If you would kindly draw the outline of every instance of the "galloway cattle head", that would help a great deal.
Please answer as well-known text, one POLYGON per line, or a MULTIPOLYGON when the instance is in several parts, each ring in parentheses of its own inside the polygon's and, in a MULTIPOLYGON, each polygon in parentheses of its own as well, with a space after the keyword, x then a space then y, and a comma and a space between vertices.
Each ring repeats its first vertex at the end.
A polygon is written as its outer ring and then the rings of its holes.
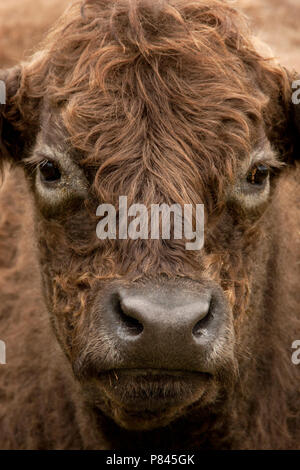
POLYGON ((275 271, 276 246, 280 243, 280 229, 276 226, 280 180, 293 177, 299 156, 300 110, 297 76, 258 51, 242 16, 222 0, 166 0, 154 2, 143 0, 94 1, 74 2, 58 22, 31 60, 12 69, 0 71, 0 78, 5 85, 7 95, 0 114, 0 148, 2 169, 8 163, 23 168, 34 200, 36 233, 45 300, 55 335, 70 363, 84 401, 95 415, 103 413, 125 429, 147 430, 165 426, 181 416, 219 407, 232 391, 239 376, 241 363, 260 345, 258 339, 272 319, 272 297, 267 287, 275 271), (142 203, 148 210, 154 204, 204 206, 204 245, 202 249, 186 250, 186 238, 119 237, 97 237, 98 205, 111 204, 119 216, 119 196, 126 196, 128 207, 142 203))

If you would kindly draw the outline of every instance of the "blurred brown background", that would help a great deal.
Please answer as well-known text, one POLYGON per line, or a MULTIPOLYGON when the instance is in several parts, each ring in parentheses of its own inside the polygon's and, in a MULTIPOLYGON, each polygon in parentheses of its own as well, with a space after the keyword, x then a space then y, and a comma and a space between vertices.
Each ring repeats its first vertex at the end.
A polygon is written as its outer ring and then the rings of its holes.
MULTIPOLYGON (((0 0, 0 67, 14 64, 34 50, 44 33, 71 1, 67 0, 0 0)), ((253 29, 261 39, 266 41, 283 65, 300 71, 300 0, 237 0, 232 2, 249 16, 253 29)))

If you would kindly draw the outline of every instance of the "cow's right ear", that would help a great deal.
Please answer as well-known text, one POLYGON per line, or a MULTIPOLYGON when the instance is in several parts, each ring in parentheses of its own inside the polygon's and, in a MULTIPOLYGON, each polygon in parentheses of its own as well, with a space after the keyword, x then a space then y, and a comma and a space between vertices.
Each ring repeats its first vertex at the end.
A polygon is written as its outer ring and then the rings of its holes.
POLYGON ((22 66, 17 66, 7 70, 0 70, 0 172, 3 168, 5 162, 9 162, 13 163, 19 161, 23 158, 25 145, 27 141, 26 135, 30 134, 29 127, 26 117, 26 111, 22 109, 22 102, 26 102, 26 98, 22 85, 22 66))

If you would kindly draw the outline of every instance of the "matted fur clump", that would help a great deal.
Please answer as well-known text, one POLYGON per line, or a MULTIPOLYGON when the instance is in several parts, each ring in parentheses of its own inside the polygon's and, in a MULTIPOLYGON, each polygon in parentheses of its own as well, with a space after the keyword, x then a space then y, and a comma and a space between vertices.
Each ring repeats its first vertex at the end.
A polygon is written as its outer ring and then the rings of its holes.
POLYGON ((2 222, 3 267, 2 294, 4 301, 0 318, 9 355, 0 384, 0 447, 9 448, 152 448, 292 448, 299 445, 299 373, 291 358, 291 345, 300 332, 299 311, 299 239, 299 110, 292 96, 296 72, 288 72, 272 59, 261 56, 244 19, 229 3, 217 0, 114 0, 73 2, 48 35, 38 52, 28 61, 12 69, 0 71, 0 78, 6 82, 7 104, 1 108, 0 161, 2 170, 8 162, 18 170, 5 184, 1 202, 8 208, 2 222), (127 195, 129 204, 205 204, 205 244, 202 251, 186 251, 184 240, 97 240, 95 209, 102 202, 118 205, 119 195, 127 195), (114 300, 124 291, 148 297, 153 290, 166 309, 181 291, 184 298, 210 293, 212 318, 223 319, 220 334, 198 353, 181 338, 176 328, 189 309, 185 307, 175 322, 175 306, 164 320, 169 329, 164 342, 159 334, 151 347, 140 339, 129 347, 117 327, 136 329, 137 313, 124 314, 114 300), (14 210, 23 200, 28 221, 34 221, 34 232, 25 229, 13 244, 8 235, 17 232, 20 214, 14 210), (55 165, 57 181, 52 186, 43 178, 44 164, 55 165), (35 292, 26 278, 29 262, 34 276, 35 292), (257 172, 266 176, 256 184, 257 172), (41 281, 43 300, 38 294, 41 281))

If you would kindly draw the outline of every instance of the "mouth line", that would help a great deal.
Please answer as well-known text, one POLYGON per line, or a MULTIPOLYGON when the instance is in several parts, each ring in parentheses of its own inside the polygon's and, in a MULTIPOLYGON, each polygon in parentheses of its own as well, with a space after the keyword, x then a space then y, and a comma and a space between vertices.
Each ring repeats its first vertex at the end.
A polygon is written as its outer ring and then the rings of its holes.
POLYGON ((187 377, 211 377, 212 374, 204 371, 200 371, 175 369, 167 369, 145 368, 119 368, 115 369, 110 369, 106 371, 101 373, 100 375, 104 375, 111 374, 117 379, 119 375, 126 376, 140 376, 138 377, 147 376, 156 376, 163 377, 161 376, 178 377, 182 378, 187 377))
MULTIPOLYGON (((94 397, 97 397, 97 390, 101 390, 104 395, 109 410, 113 410, 113 414, 117 420, 121 419, 127 422, 133 419, 139 422, 153 421, 163 417, 176 415, 179 410, 188 407, 193 403, 201 399, 209 388, 212 380, 212 374, 193 370, 175 369, 143 368, 126 368, 108 369, 98 374, 98 379, 94 384, 96 388, 94 392, 94 397)), ((95 406, 101 408, 102 405, 96 399, 95 406)), ((110 415, 111 411, 107 413, 110 415)))

